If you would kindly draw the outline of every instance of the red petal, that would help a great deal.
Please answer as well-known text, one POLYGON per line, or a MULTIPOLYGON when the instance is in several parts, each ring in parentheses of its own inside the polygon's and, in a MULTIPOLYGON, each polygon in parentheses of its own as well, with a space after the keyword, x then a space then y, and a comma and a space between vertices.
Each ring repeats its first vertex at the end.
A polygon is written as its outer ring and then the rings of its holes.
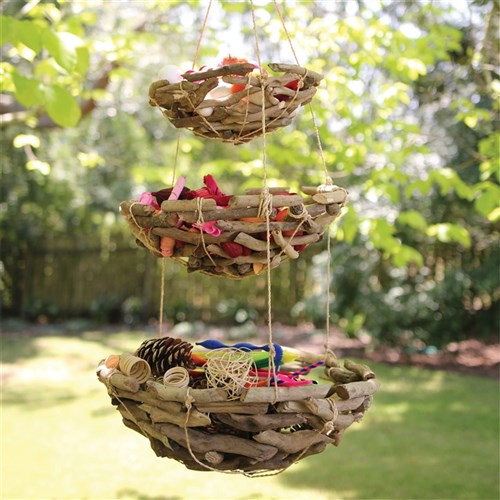
POLYGON ((244 255, 245 247, 237 243, 233 242, 225 242, 220 244, 221 248, 232 258, 235 258, 244 255))
POLYGON ((298 80, 293 80, 284 86, 292 90, 296 91, 298 90, 298 86, 299 80, 297 79, 298 80))
POLYGON ((215 195, 223 195, 222 191, 221 191, 216 182, 213 176, 209 175, 205 175, 203 180, 210 194, 215 195))

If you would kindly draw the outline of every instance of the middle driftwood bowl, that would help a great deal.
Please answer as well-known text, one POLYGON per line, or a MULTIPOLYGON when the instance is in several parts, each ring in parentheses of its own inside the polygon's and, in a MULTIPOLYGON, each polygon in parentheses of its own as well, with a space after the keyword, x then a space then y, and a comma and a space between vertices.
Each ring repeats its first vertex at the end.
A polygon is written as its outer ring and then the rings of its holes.
POLYGON ((171 258, 183 265, 191 272, 198 271, 208 275, 239 279, 254 276, 264 271, 269 263, 272 269, 288 259, 299 258, 299 252, 308 245, 321 240, 326 227, 338 217, 341 209, 347 200, 347 190, 331 185, 326 193, 317 187, 303 187, 302 191, 311 197, 304 199, 301 195, 287 193, 287 188, 270 189, 269 217, 270 243, 270 256, 267 251, 267 221, 259 217, 262 201, 261 190, 248 190, 246 194, 232 197, 229 207, 219 208, 213 199, 171 200, 163 201, 160 211, 132 200, 121 202, 120 212, 126 218, 129 228, 136 238, 138 245, 146 248, 155 256, 162 257, 161 244, 162 238, 169 238, 175 242, 171 258), (214 222, 220 235, 214 236, 193 228, 193 224, 214 222))

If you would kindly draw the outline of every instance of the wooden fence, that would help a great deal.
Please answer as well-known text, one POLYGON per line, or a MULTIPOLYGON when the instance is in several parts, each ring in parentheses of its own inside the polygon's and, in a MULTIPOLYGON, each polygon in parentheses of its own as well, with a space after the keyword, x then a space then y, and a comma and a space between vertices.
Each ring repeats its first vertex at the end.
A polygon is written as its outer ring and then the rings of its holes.
MULTIPOLYGON (((121 247, 110 250, 103 248, 84 249, 70 248, 57 248, 35 251, 26 256, 21 309, 29 317, 44 315, 60 317, 94 316, 104 321, 120 321, 128 314, 132 320, 158 317, 162 272, 161 259, 157 259, 147 252, 128 247, 121 247)), ((240 319, 244 319, 245 314, 253 315, 264 322, 267 311, 267 287, 266 274, 238 281, 205 276, 198 273, 187 274, 186 269, 167 258, 165 277, 165 309, 167 314, 177 320, 188 319, 201 319, 207 322, 234 322, 236 312, 240 310, 240 319)), ((273 319, 291 324, 290 309, 302 298, 307 287, 308 271, 312 255, 307 249, 300 259, 284 263, 272 272, 273 319)))

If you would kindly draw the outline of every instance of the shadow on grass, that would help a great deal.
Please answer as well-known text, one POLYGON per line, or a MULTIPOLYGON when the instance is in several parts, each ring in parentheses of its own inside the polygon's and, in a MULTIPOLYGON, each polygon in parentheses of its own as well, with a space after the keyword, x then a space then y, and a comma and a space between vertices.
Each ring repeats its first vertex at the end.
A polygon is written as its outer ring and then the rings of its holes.
MULTIPOLYGON (((0 359, 2 363, 15 363, 20 361, 32 359, 43 356, 44 351, 40 344, 40 339, 47 338, 58 338, 72 340, 76 339, 89 344, 93 343, 101 346, 104 357, 111 352, 122 352, 130 349, 129 345, 131 340, 137 337, 137 348, 143 340, 152 336, 151 332, 144 330, 111 329, 107 330, 88 330, 82 331, 66 330, 59 328, 54 328, 40 331, 36 333, 24 332, 4 333, 0 336, 1 348, 0 359)), ((96 365, 101 360, 95 360, 96 365)))
POLYGON ((132 498, 136 500, 183 500, 183 498, 179 496, 151 496, 132 488, 126 488, 117 491, 115 498, 120 499, 128 499, 132 498))
POLYGON ((67 404, 80 399, 84 400, 88 398, 88 393, 68 393, 67 388, 56 389, 52 387, 40 387, 36 393, 13 389, 3 391, 2 398, 2 406, 7 407, 12 407, 17 406, 21 407, 23 411, 30 411, 43 409, 67 404))
POLYGON ((308 458, 293 467, 278 478, 290 487, 318 489, 327 492, 336 492, 342 498, 384 498, 388 499, 433 498, 499 498, 499 469, 498 390, 495 382, 471 377, 404 368, 396 369, 379 366, 377 371, 382 382, 381 392, 376 395, 373 407, 369 410, 362 425, 349 427, 338 449, 331 446, 322 454, 308 458))

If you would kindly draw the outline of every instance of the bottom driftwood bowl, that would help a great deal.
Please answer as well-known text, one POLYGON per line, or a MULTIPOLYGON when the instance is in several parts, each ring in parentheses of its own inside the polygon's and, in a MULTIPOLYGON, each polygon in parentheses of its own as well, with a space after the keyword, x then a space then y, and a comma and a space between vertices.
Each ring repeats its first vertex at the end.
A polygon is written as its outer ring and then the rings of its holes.
POLYGON ((326 365, 325 372, 329 382, 295 387, 252 387, 244 390, 237 399, 231 399, 223 388, 195 389, 190 387, 178 388, 170 387, 151 378, 141 384, 135 378, 125 375, 115 368, 110 370, 102 361, 97 370, 99 380, 105 384, 112 403, 120 413, 124 424, 148 438, 156 456, 175 459, 190 469, 201 471, 211 470, 240 472, 249 475, 258 475, 266 472, 282 470, 305 457, 322 452, 330 444, 338 446, 345 431, 350 425, 361 420, 369 407, 379 386, 374 374, 368 367, 346 360, 343 367, 326 365))

